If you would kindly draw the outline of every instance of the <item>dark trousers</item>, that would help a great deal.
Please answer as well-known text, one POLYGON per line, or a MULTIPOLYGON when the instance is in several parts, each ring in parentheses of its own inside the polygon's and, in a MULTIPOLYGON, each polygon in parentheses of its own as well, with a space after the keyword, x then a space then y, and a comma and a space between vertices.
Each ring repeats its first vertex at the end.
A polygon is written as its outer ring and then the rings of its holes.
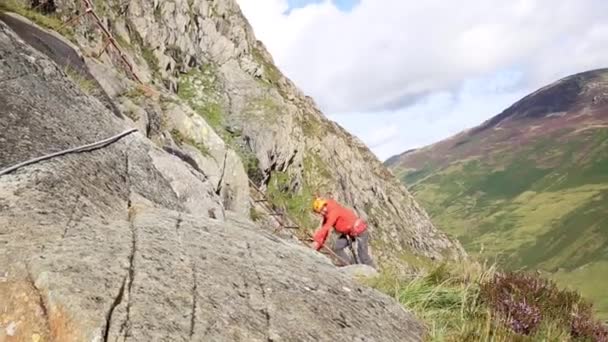
POLYGON ((375 265, 369 254, 368 247, 369 249, 369 235, 367 230, 358 236, 354 237, 349 237, 348 235, 344 234, 339 235, 335 243, 333 250, 336 254, 341 259, 348 264, 352 264, 356 263, 365 264, 370 266, 375 267, 375 265), (353 242, 356 242, 357 252, 358 260, 353 260, 349 254, 344 250, 348 247, 352 247, 351 246, 353 242))

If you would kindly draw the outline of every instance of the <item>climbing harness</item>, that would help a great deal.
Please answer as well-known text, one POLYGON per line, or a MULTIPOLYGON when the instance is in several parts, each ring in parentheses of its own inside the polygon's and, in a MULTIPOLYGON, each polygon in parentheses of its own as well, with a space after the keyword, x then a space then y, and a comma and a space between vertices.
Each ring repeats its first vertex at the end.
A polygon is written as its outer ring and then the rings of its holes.
POLYGON ((103 147, 117 141, 123 137, 138 130, 133 128, 111 137, 100 141, 85 145, 57 152, 28 160, 10 167, 0 170, 0 176, 7 174, 20 168, 24 166, 32 164, 59 156, 67 154, 87 151, 103 147))

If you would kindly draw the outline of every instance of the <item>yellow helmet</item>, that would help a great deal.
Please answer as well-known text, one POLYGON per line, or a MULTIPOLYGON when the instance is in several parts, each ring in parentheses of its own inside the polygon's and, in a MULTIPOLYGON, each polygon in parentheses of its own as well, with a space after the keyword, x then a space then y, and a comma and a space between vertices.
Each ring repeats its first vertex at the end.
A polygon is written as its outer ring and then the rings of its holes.
POLYGON ((313 211, 317 212, 315 213, 320 213, 323 208, 327 203, 328 202, 324 199, 320 198, 316 198, 313 202, 313 211))

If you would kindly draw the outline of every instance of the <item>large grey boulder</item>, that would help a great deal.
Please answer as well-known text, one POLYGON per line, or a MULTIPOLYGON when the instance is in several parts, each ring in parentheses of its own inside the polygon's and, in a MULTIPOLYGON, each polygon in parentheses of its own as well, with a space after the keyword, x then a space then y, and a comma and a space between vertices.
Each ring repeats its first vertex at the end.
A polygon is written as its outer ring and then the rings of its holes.
MULTIPOLYGON (((58 157, 21 168, 0 178, 0 339, 36 341, 332 341, 421 341, 424 328, 394 300, 373 290, 361 286, 340 272, 324 257, 303 246, 281 240, 257 228, 245 217, 234 212, 224 215, 223 199, 217 194, 216 184, 190 164, 158 147, 139 131, 102 148, 58 157)), ((0 21, 0 169, 35 157, 107 138, 130 127, 132 122, 114 115, 96 98, 83 94, 54 62, 27 45, 0 21)))

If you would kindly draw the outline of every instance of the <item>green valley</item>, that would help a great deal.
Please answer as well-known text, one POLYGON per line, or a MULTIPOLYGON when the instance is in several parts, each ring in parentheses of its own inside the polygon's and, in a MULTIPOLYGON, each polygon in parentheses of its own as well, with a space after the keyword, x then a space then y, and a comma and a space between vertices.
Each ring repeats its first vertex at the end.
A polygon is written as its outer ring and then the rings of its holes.
POLYGON ((608 195, 608 109, 602 102, 607 93, 606 71, 588 75, 563 80, 548 90, 576 81, 580 85, 575 102, 558 116, 549 111, 540 117, 520 116, 527 106, 535 101, 535 97, 543 96, 543 90, 524 99, 503 113, 499 124, 490 120, 482 126, 433 145, 392 158, 386 162, 421 202, 436 225, 458 238, 470 253, 497 263, 507 269, 536 269, 554 279, 562 286, 576 289, 593 301, 596 309, 604 319, 608 319, 608 195), (592 90, 601 89, 600 96, 592 90))

